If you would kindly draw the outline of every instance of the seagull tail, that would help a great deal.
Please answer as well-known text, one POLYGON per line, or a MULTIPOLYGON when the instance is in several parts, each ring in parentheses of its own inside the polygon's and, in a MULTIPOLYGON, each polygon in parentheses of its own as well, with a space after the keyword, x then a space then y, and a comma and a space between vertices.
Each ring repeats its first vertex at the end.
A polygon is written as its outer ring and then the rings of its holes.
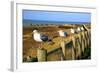
POLYGON ((50 38, 48 38, 48 41, 52 41, 52 39, 50 38))

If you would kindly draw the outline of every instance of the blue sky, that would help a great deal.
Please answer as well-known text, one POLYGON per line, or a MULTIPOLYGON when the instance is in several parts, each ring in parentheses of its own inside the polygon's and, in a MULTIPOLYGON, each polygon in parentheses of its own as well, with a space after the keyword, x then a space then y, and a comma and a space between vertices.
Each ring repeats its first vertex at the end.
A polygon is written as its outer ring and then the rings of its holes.
POLYGON ((70 23, 68 22, 72 23, 76 23, 74 24, 81 23, 91 23, 91 14, 90 13, 86 13, 72 12, 60 12, 46 11, 42 11, 28 10, 23 10, 23 20, 31 20, 33 22, 37 22, 38 24, 38 20, 40 23, 40 20, 42 24, 43 21, 47 22, 45 21, 50 22, 54 23, 53 22, 61 23, 65 22, 63 23, 70 23))

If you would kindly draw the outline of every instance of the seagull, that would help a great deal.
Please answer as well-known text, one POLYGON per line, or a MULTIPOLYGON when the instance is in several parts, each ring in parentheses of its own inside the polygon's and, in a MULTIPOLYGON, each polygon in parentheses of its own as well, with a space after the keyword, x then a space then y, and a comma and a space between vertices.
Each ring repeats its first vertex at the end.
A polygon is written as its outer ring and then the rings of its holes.
POLYGON ((78 27, 77 30, 79 32, 82 30, 78 27))
POLYGON ((70 30, 73 35, 75 32, 75 30, 71 28, 70 30))
POLYGON ((41 48, 42 42, 51 42, 53 40, 51 38, 46 35, 40 33, 36 30, 33 30, 33 39, 37 42, 41 43, 39 47, 40 48, 41 48))
POLYGON ((36 30, 33 30, 33 39, 38 42, 42 42, 51 41, 51 38, 46 35, 40 33, 36 30))
POLYGON ((61 36, 61 41, 64 41, 64 38, 68 36, 69 35, 65 32, 61 30, 58 31, 60 38, 61 36))
POLYGON ((65 32, 61 30, 58 31, 60 37, 65 37, 69 35, 65 32))
POLYGON ((81 31, 85 30, 83 29, 85 28, 81 27, 81 31))

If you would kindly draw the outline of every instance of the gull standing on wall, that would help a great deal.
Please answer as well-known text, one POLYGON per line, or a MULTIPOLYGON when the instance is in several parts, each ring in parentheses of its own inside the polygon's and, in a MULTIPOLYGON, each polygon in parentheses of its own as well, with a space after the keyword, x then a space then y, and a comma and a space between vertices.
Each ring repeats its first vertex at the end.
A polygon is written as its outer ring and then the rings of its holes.
POLYGON ((33 30, 33 39, 37 42, 41 42, 39 43, 50 41, 52 41, 52 39, 46 35, 39 33, 38 30, 33 30))
POLYGON ((64 30, 59 30, 58 32, 60 37, 67 37, 68 36, 67 32, 62 31, 64 30))
POLYGON ((80 26, 79 28, 78 26, 77 31, 80 32, 81 30, 80 26))
POLYGON ((75 32, 75 31, 72 27, 70 30, 73 35, 75 32))
POLYGON ((81 31, 84 31, 84 29, 85 28, 81 27, 81 31))

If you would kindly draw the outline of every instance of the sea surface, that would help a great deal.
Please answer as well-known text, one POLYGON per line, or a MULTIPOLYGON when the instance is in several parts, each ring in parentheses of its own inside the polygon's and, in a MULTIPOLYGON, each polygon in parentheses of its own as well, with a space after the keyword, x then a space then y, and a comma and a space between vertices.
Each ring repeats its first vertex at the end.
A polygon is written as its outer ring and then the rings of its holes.
POLYGON ((23 26, 28 26, 35 25, 39 24, 37 25, 50 25, 48 24, 53 25, 58 25, 71 24, 81 24, 79 25, 86 24, 90 24, 92 23, 82 22, 72 22, 68 21, 70 22, 66 21, 68 22, 55 21, 47 21, 35 20, 23 20, 23 26))

